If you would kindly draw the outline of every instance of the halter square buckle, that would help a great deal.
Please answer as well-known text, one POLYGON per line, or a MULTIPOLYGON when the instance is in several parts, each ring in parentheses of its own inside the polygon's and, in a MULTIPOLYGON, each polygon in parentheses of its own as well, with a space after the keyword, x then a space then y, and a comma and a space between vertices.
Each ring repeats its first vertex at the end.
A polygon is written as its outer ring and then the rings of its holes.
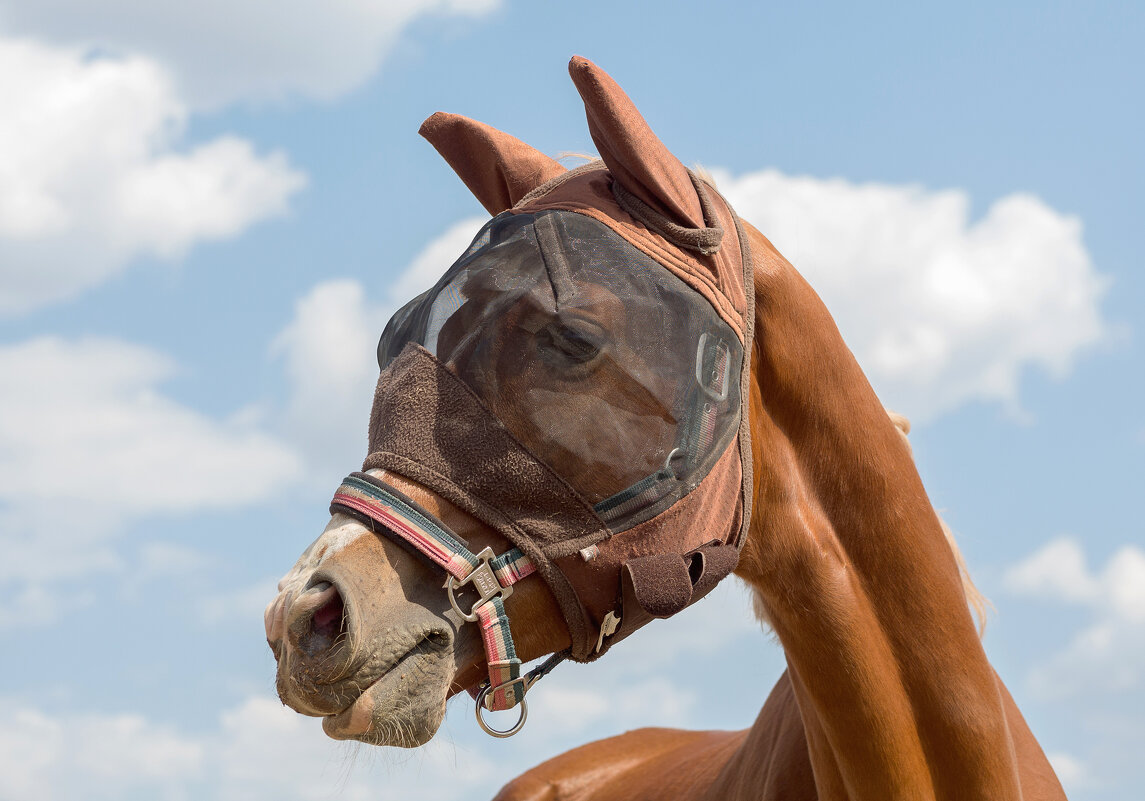
POLYGON ((456 613, 466 621, 472 622, 478 619, 476 612, 478 608, 498 596, 504 599, 509 597, 513 591, 512 585, 502 587, 490 565, 495 557, 492 547, 487 547, 475 555, 481 561, 465 578, 458 580, 453 576, 449 576, 446 587, 450 603, 456 613), (454 592, 467 584, 471 584, 480 597, 472 606, 468 614, 459 607, 454 592))

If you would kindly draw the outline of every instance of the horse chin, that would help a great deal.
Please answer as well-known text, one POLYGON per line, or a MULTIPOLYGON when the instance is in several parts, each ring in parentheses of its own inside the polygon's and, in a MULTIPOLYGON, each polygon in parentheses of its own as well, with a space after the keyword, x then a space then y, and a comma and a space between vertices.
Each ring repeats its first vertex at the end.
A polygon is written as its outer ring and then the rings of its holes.
POLYGON ((425 744, 434 736, 442 722, 453 673, 453 663, 448 654, 412 652, 400 660, 393 668, 371 685, 345 710, 323 717, 323 729, 329 737, 339 740, 355 740, 372 745, 411 748, 425 744))

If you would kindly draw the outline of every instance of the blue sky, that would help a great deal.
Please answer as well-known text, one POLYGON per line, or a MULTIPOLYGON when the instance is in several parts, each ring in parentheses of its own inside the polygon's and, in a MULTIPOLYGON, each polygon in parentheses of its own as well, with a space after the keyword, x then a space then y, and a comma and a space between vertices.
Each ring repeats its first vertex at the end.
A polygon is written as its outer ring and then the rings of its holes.
POLYGON ((482 220, 481 208, 415 130, 436 109, 471 115, 552 153, 592 151, 581 106, 564 69, 572 53, 591 57, 621 83, 679 158, 708 167, 741 214, 768 234, 822 294, 885 402, 914 419, 914 452, 934 502, 954 529, 978 584, 994 602, 986 648, 1075 799, 1136 799, 1145 777, 1145 534, 1138 509, 1145 485, 1145 362, 1140 333, 1145 284, 1137 253, 1145 177, 1141 6, 1127 4, 962 4, 956 9, 750 4, 553 4, 487 0, 199 3, 160 13, 144 0, 0 2, 0 565, 0 799, 477 798, 541 759, 588 740, 645 724, 737 728, 749 725, 782 667, 781 651, 750 619, 745 593, 732 583, 678 619, 651 628, 598 664, 564 668, 535 689, 526 733, 503 743, 482 736, 459 700, 433 744, 415 754, 329 742, 316 724, 278 706, 260 616, 275 581, 324 526, 329 492, 362 459, 376 339, 390 311, 447 266, 482 220), (720 687, 692 683, 695 674, 721 675, 720 687))

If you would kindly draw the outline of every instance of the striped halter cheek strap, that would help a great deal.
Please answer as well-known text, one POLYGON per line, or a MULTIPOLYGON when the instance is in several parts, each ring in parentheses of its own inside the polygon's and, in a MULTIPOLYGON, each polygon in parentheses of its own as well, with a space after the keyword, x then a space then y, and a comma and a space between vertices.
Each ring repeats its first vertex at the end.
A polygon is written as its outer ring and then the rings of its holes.
POLYGON ((330 511, 349 514, 373 529, 413 548, 448 573, 446 589, 452 609, 464 621, 479 622, 488 664, 489 679, 471 692, 477 699, 477 718, 483 729, 494 736, 510 736, 523 726, 528 711, 524 696, 530 687, 564 658, 564 654, 556 654, 525 675, 521 675, 521 660, 517 657, 503 601, 512 594, 514 583, 535 572, 535 566, 522 551, 515 547, 496 557, 490 547, 474 554, 439 521, 408 498, 364 472, 355 472, 346 477, 332 499, 330 511), (495 711, 511 709, 519 704, 521 708, 520 718, 512 729, 503 731, 490 728, 482 717, 482 708, 495 711), (468 584, 479 598, 467 611, 459 605, 456 594, 468 584))

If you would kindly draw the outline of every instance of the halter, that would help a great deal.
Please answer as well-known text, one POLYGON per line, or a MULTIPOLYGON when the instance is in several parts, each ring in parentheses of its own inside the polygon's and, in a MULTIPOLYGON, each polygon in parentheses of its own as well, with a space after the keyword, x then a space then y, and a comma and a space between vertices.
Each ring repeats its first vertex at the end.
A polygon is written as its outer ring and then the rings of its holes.
POLYGON ((514 583, 535 572, 535 566, 518 548, 512 548, 497 557, 489 546, 474 554, 440 522, 410 499, 364 472, 355 472, 345 478, 331 501, 331 512, 340 511, 351 515, 377 532, 374 523, 380 524, 382 533, 413 548, 447 573, 446 590, 451 607, 462 621, 480 623, 490 677, 471 693, 475 696, 477 721, 487 733, 497 737, 509 737, 522 729, 527 716, 526 691, 566 657, 564 653, 555 654, 536 668, 522 676, 520 670, 522 662, 517 656, 503 600, 512 594, 514 583), (509 710, 520 704, 520 718, 510 730, 497 730, 488 725, 482 715, 482 708, 491 711, 509 710), (458 604, 457 591, 470 584, 479 596, 467 612, 458 604))

